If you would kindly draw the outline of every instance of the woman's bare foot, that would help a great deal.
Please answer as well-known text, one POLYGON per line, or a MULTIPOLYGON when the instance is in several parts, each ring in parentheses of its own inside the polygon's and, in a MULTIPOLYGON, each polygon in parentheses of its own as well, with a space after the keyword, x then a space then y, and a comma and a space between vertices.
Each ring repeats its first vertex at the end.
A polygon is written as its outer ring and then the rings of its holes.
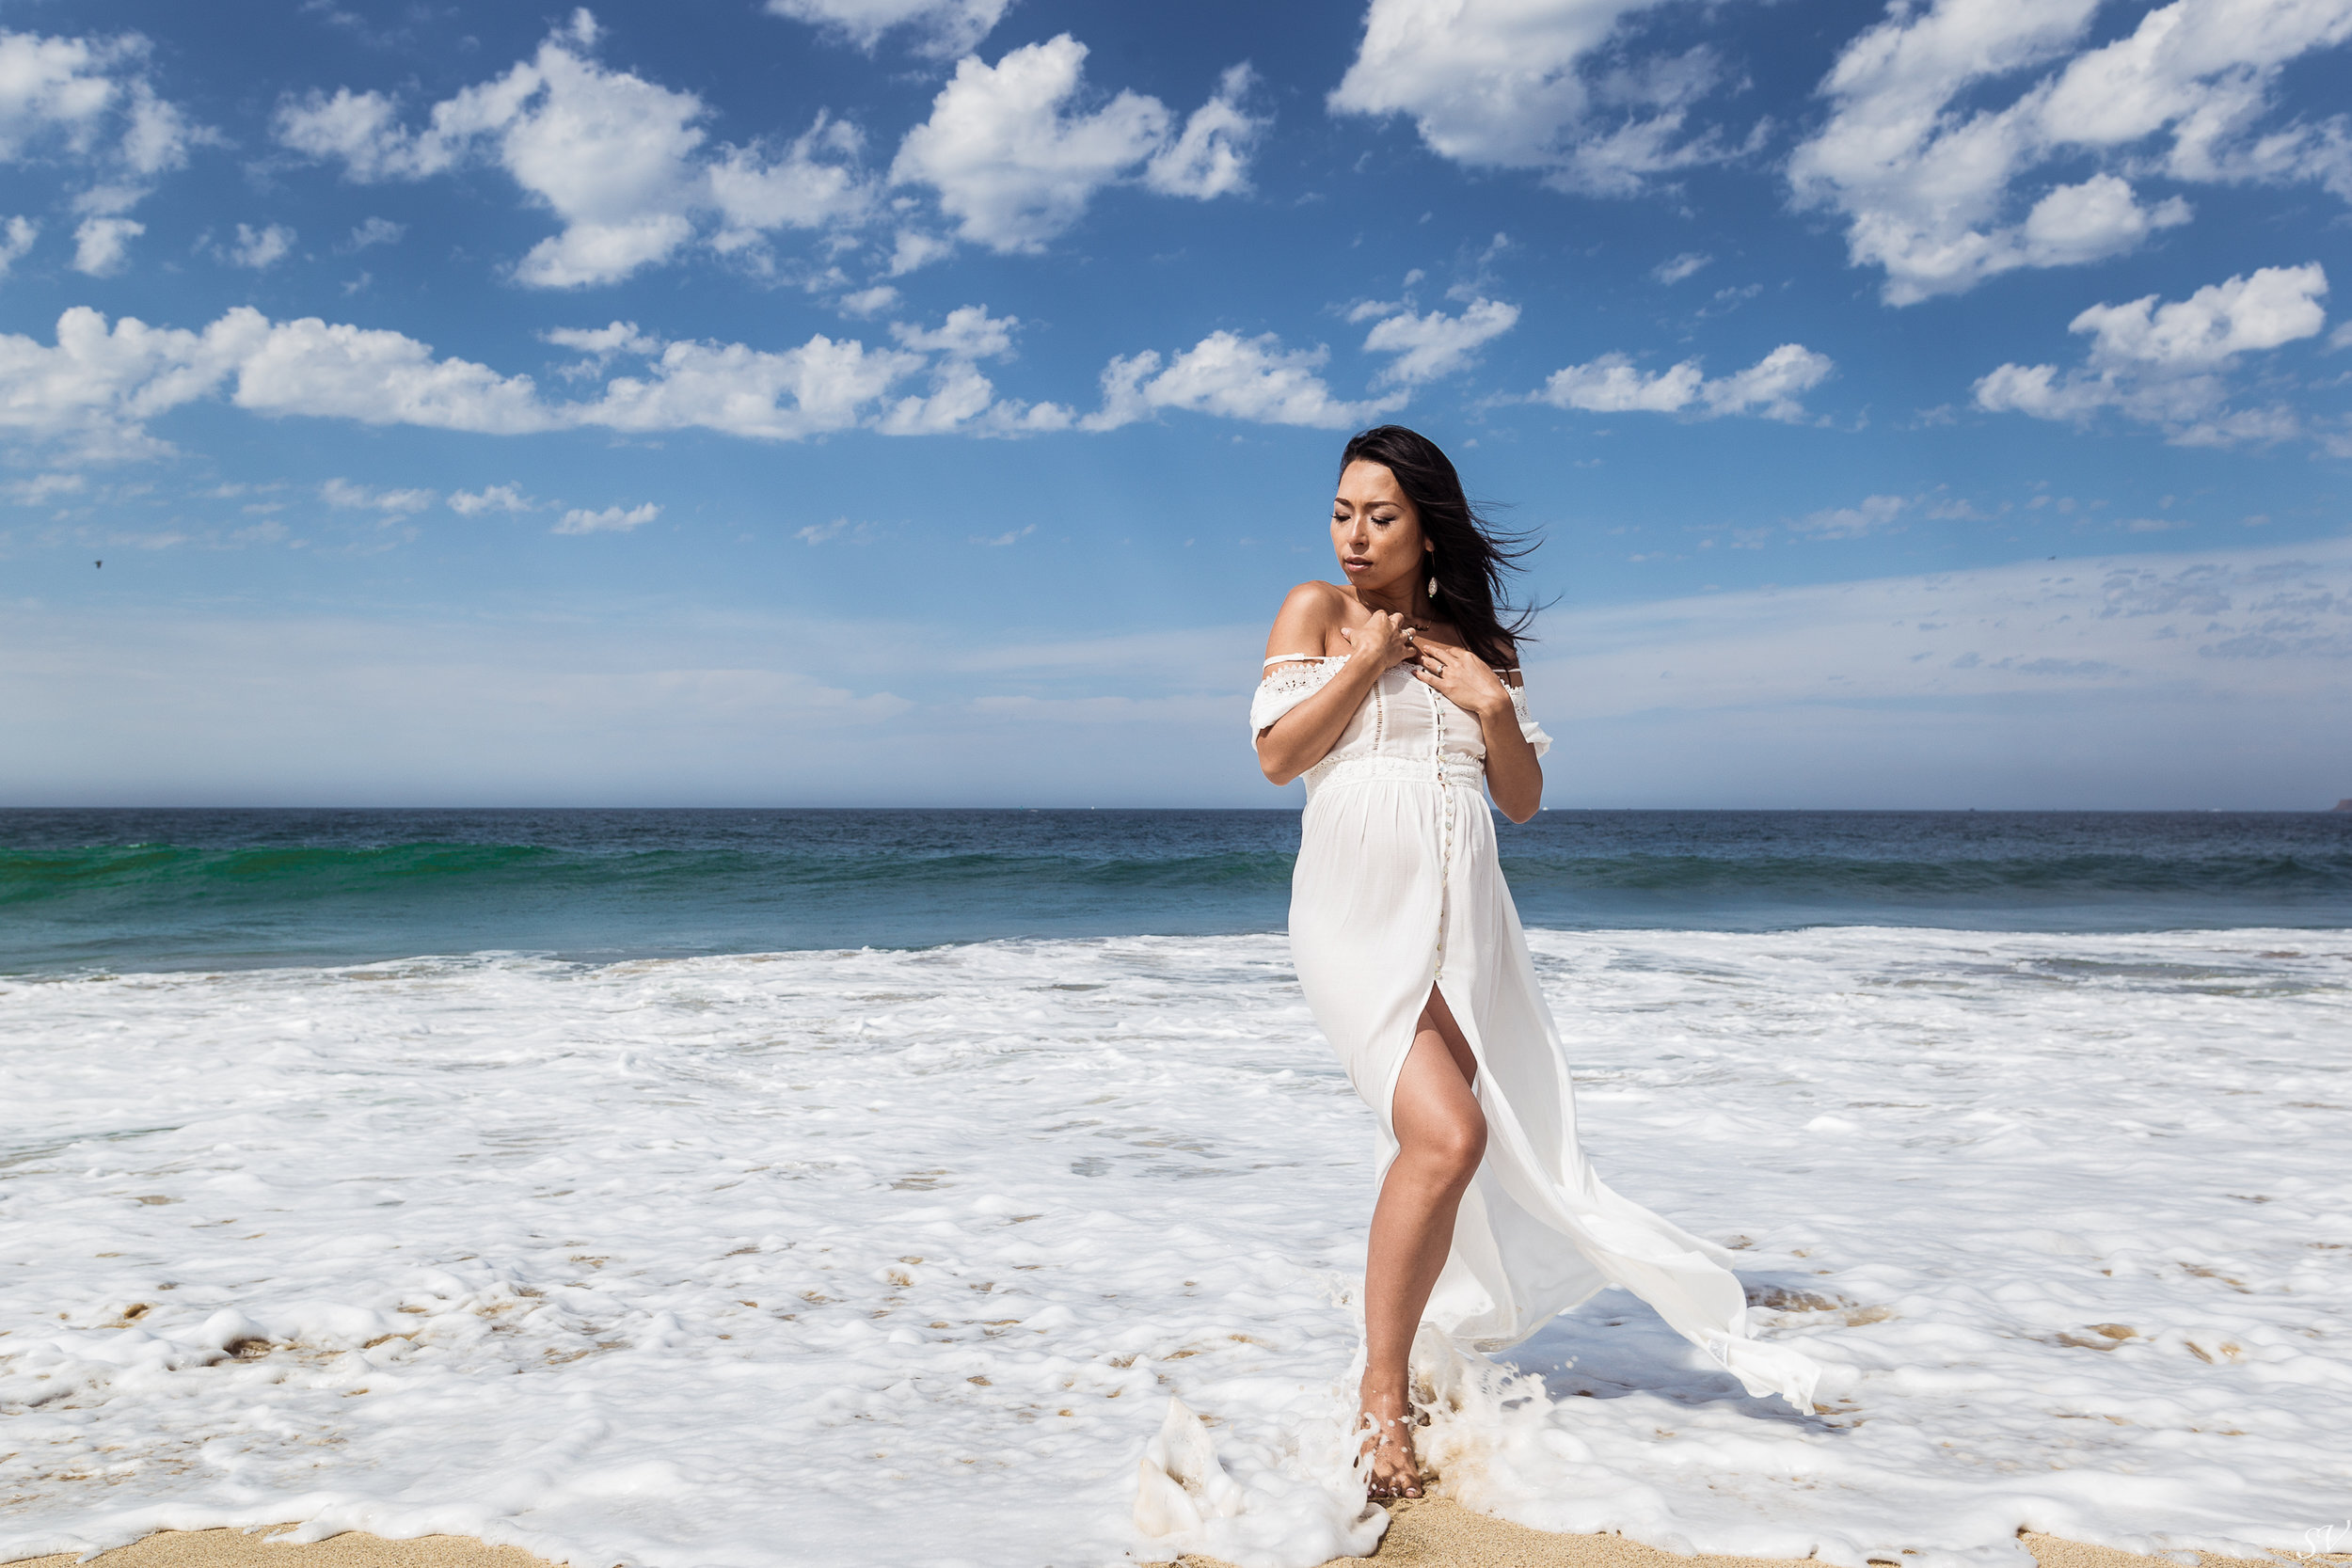
POLYGON ((1397 1395, 1367 1395, 1362 1399, 1358 1430, 1362 1440, 1359 1456, 1368 1457, 1367 1494, 1373 1499, 1416 1498, 1422 1495, 1422 1480, 1412 1437, 1415 1417, 1408 1402, 1397 1395))

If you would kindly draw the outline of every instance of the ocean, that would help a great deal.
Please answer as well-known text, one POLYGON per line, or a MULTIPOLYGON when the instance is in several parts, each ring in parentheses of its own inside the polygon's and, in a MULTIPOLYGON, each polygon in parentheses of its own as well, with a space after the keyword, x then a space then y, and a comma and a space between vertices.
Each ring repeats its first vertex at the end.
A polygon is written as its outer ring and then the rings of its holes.
MULTIPOLYGON (((470 1533, 583 1564, 1072 1567, 1205 1551, 1257 1568, 1298 1568, 1369 1542, 1344 1475, 1355 1295, 1375 1155, 1372 1127, 1305 1013, 1280 937, 1297 816, 1288 812, 15 812, 0 818, 0 1560, 211 1524, 470 1533), (1151 1538, 1133 1520, 1136 1465, 1176 1399, 1203 1418, 1231 1486, 1188 1534, 1151 1538)), ((2352 1488, 2352 1217, 2340 1160, 2352 1103, 2352 815, 1549 813, 1499 834, 1538 968, 1578 1076, 1584 1141, 1611 1185, 1741 1254, 1756 1332, 1801 1344, 1828 1369, 1815 1414, 1755 1401, 1630 1298, 1608 1291, 1490 1364, 1426 1346, 1424 1451, 1464 1503, 1545 1528, 1618 1531, 1668 1548, 1937 1567, 2023 1563, 2021 1528, 2143 1550, 2312 1550, 2352 1488)))

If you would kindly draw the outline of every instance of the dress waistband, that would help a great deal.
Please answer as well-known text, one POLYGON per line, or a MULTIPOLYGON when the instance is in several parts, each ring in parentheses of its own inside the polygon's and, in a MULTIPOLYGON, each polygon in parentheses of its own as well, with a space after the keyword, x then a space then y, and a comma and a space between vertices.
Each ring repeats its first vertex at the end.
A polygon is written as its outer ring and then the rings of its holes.
POLYGON ((1375 755, 1324 759, 1304 774, 1310 798, 1326 786, 1375 781, 1405 783, 1478 789, 1484 784, 1485 767, 1483 759, 1454 752, 1440 752, 1431 755, 1417 756, 1375 755))

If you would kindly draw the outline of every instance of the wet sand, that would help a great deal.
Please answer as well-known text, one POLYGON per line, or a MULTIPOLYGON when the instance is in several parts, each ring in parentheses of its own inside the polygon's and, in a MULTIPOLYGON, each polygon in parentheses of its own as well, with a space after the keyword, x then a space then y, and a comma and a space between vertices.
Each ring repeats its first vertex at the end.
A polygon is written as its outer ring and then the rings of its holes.
MULTIPOLYGON (((1463 1509, 1443 1497, 1391 1506, 1392 1524, 1372 1562, 1383 1568, 1790 1568, 1783 1560, 1704 1556, 1684 1558, 1613 1535, 1562 1535, 1538 1531, 1463 1509)), ((555 1568, 519 1548, 448 1535, 396 1541, 353 1531, 314 1544, 278 1544, 263 1535, 218 1530, 162 1532, 92 1559, 97 1568, 555 1568)), ((2029 1533, 2022 1539, 2042 1568, 2178 1568, 2171 1560, 2029 1533)), ((16 1568, 72 1568, 76 1558, 69 1554, 19 1560, 16 1568)), ((2244 1560, 2205 1554, 2200 1568, 2245 1568, 2244 1560)), ((2327 1568, 2352 1568, 2352 1555, 2308 1559, 2327 1568)), ((1213 1559, 1184 1558, 1184 1568, 1226 1568, 1213 1559)), ((1340 1559, 1327 1568, 1348 1568, 1366 1560, 1340 1559)))

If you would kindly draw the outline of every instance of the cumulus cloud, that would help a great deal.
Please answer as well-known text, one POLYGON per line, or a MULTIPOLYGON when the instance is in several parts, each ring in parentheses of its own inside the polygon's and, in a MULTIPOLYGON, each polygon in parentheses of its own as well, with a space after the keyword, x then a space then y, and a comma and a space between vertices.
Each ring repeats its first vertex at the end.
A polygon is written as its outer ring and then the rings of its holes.
MULTIPOLYGON (((1065 404, 1000 397, 978 364, 1010 355, 1020 323, 972 305, 931 325, 894 324, 890 345, 818 336, 777 350, 707 341, 661 341, 627 322, 546 332, 545 340, 580 356, 582 396, 548 398, 528 374, 506 374, 393 331, 305 318, 277 323, 252 308, 237 307, 199 331, 157 326, 77 307, 59 317, 55 344, 0 333, 0 439, 20 449, 59 449, 89 462, 154 456, 171 450, 147 427, 170 410, 211 398, 272 417, 299 415, 504 436, 594 427, 641 436, 697 428, 753 439, 801 440, 861 427, 891 435, 1017 436, 1071 429, 1107 430, 1174 408, 1262 422, 1339 429, 1402 405, 1406 392, 1354 403, 1336 397, 1323 380, 1324 348, 1286 350, 1272 334, 1250 340, 1221 331, 1167 360, 1154 351, 1113 359, 1103 373, 1104 406, 1083 419, 1065 404)), ((460 513, 532 507, 508 485, 449 498, 460 513)), ((1709 393, 1720 401, 1768 400, 1768 392, 1709 393)))
POLYGON ((2276 124, 2276 86, 2289 63, 2352 38, 2352 0, 2179 0, 2149 11, 2128 36, 2085 50, 2098 0, 2039 0, 2031 6, 1938 0, 1925 8, 1900 5, 1846 46, 1820 89, 1833 104, 1827 123, 1793 153, 1788 169, 1798 203, 1844 214, 1851 261, 1884 270, 1883 298, 1896 305, 1964 290, 2003 271, 2084 262, 2135 249, 2155 231, 2188 221, 2192 209, 2179 195, 2152 200, 2131 182, 2157 178, 2182 182, 2315 181, 2352 199, 2352 142, 2343 115, 2319 123, 2276 124), (2088 160, 2106 166, 2081 179, 2034 187, 2035 172, 2059 161, 2088 160), (1994 106, 1980 103, 1990 83, 2024 78, 1994 106))
POLYGON ((236 242, 225 249, 225 259, 234 265, 257 270, 265 269, 285 257, 290 251, 296 235, 291 228, 274 224, 258 230, 241 222, 236 228, 236 242))
MULTIPOLYGON (((1375 322, 1362 344, 1366 353, 1394 355, 1393 360, 1375 376, 1375 385, 1413 386, 1447 376, 1470 367, 1479 347, 1513 328, 1519 317, 1519 307, 1481 297, 1471 299, 1458 314, 1449 316, 1439 309, 1417 316, 1407 308, 1375 322)), ((1350 313, 1353 320, 1389 307, 1375 307, 1350 313)))
POLYGON ((2155 294, 2120 305, 2097 304, 2074 317, 2069 331, 2090 338, 2085 364, 2065 372, 2054 364, 2003 364, 1975 383, 1974 401, 1983 409, 2081 423, 2106 409, 2161 428, 2175 444, 2210 446, 2281 439, 2300 433, 2302 421, 2286 407, 2233 408, 2230 372, 2247 356, 2319 335, 2325 325, 2326 274, 2317 261, 2299 266, 2265 268, 2198 290, 2186 300, 2160 304, 2155 294))
POLYGON ((769 13, 816 24, 866 51, 872 52, 885 34, 903 27, 914 35, 916 49, 934 57, 954 57, 971 49, 997 24, 1010 0, 766 0, 769 13))
POLYGON ((1780 345, 1753 366, 1720 378, 1705 378, 1698 359, 1687 359, 1654 374, 1644 374, 1624 353, 1613 353, 1554 372, 1534 399, 1561 407, 1600 413, 1630 412, 1690 413, 1702 417, 1746 414, 1788 421, 1806 417, 1800 397, 1828 377, 1836 367, 1830 357, 1792 343, 1780 345))
POLYGON ((562 222, 561 231, 536 244, 514 267, 516 280, 542 288, 612 283, 672 257, 699 233, 723 253, 744 250, 773 230, 860 223, 870 207, 873 191, 852 164, 860 141, 854 128, 820 116, 809 131, 787 145, 707 148, 702 99, 602 65, 592 54, 598 28, 582 8, 527 61, 433 105, 421 128, 405 124, 398 103, 379 92, 343 89, 281 102, 274 124, 280 144, 311 158, 341 163, 355 182, 426 179, 481 158, 495 164, 562 222))
POLYGON ((1656 175, 1727 155, 1718 137, 1687 130, 1691 109, 1721 75, 1706 49, 1633 59, 1622 48, 1629 20, 1662 0, 1371 0, 1357 57, 1327 103, 1332 114, 1410 115, 1422 140, 1435 152, 1464 165, 1540 169, 1556 187, 1600 195, 1631 195, 1656 175))
POLYGON ((647 502, 633 508, 625 508, 617 504, 599 510, 569 509, 549 531, 560 534, 582 534, 596 532, 628 532, 657 519, 662 509, 658 503, 647 502))
POLYGON ((75 269, 91 277, 109 277, 120 271, 126 262, 130 241, 145 233, 145 226, 135 220, 119 217, 92 217, 84 220, 76 229, 75 269))
POLYGON ((1261 125, 1238 103, 1251 80, 1246 67, 1227 71, 1216 95, 1176 134, 1169 110, 1158 99, 1124 90, 1090 112, 1077 112, 1088 47, 1066 34, 1009 52, 993 67, 967 56, 935 99, 930 119, 906 134, 891 168, 893 183, 930 186, 961 239, 1001 252, 1035 252, 1076 222, 1097 191, 1139 174, 1147 185, 1165 194, 1206 199, 1246 189, 1248 149, 1261 125))
POLYGON ((151 44, 137 33, 110 38, 55 37, 0 29, 0 165, 49 162, 73 168, 86 184, 72 198, 72 207, 87 219, 77 231, 77 267, 95 276, 112 272, 123 264, 126 242, 143 230, 119 216, 146 197, 161 176, 185 166, 192 148, 222 139, 158 94, 146 71, 151 44))
POLYGON ((1326 348, 1284 350, 1275 334, 1247 340, 1230 331, 1217 331, 1165 363, 1156 350, 1113 358, 1102 373, 1103 407, 1077 422, 1086 430, 1110 430, 1152 417, 1163 409, 1182 409, 1250 421, 1333 429, 1362 424, 1406 402, 1402 391, 1382 399, 1352 403, 1335 397, 1318 372, 1328 356, 1326 348))
POLYGON ((39 223, 23 215, 16 215, 0 222, 0 278, 5 278, 15 263, 28 254, 40 233, 39 223))

